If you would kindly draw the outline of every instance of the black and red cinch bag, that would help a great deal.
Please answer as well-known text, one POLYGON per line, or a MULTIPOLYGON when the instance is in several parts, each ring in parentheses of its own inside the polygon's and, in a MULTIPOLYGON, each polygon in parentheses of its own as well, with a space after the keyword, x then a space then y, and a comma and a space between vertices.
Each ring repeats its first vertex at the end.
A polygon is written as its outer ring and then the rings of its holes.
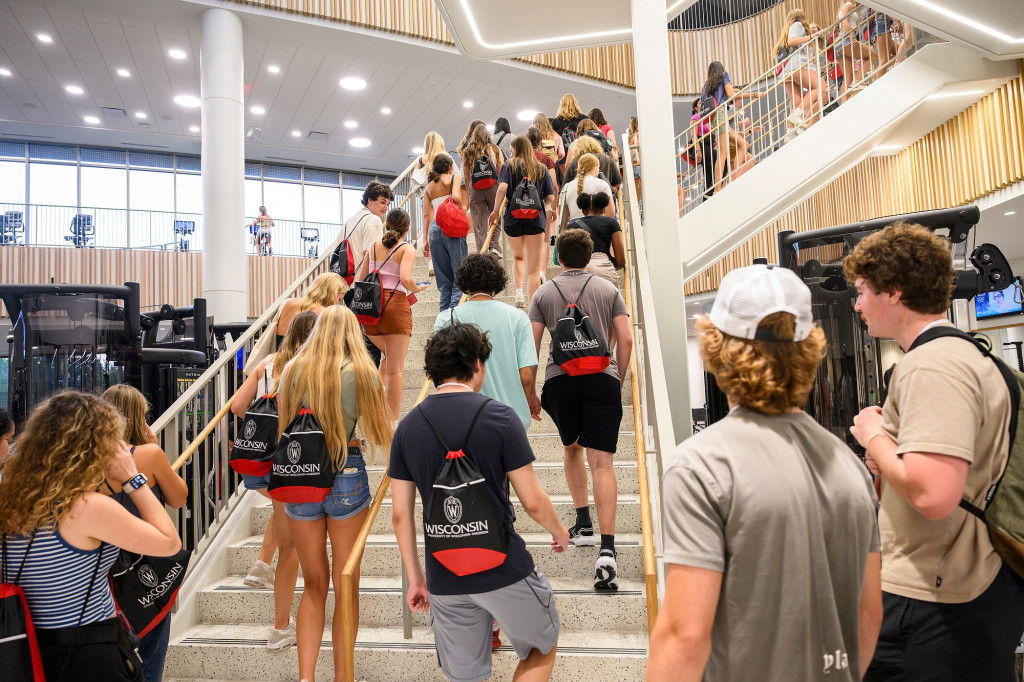
POLYGON ((311 410, 303 408, 283 432, 275 450, 268 489, 268 494, 275 500, 288 503, 322 502, 333 487, 334 477, 333 465, 322 429, 311 410))
POLYGON ((527 175, 522 178, 515 188, 510 199, 510 213, 516 220, 534 220, 543 210, 543 205, 538 188, 527 175))
POLYGON ((384 261, 375 269, 367 274, 366 279, 354 282, 351 292, 352 296, 348 306, 355 315, 360 324, 372 326, 378 324, 386 308, 396 290, 392 289, 387 301, 384 300, 384 290, 380 276, 380 270, 401 246, 401 244, 395 247, 384 261))
POLYGON ((554 280, 552 281, 566 305, 552 332, 552 358, 569 376, 577 376, 600 373, 610 365, 610 350, 604 336, 595 326, 590 317, 583 312, 579 305, 583 292, 593 278, 592 274, 584 284, 575 302, 569 303, 554 280))
POLYGON ((479 190, 491 188, 497 183, 499 177, 494 165, 486 153, 482 153, 478 158, 474 164, 471 176, 471 183, 473 188, 479 190))
POLYGON ((110 570, 108 576, 116 607, 134 633, 140 638, 144 637, 168 616, 176 601, 179 590, 187 572, 192 555, 191 550, 183 549, 167 558, 135 554, 122 549, 117 561, 110 570))
MULTIPOLYGON (((436 428, 422 409, 417 408, 446 452, 446 460, 436 478, 424 510, 424 526, 425 550, 447 569, 460 577, 485 571, 501 565, 507 557, 507 532, 504 514, 498 514, 484 477, 463 449, 453 450, 447 446, 436 428)), ((490 399, 486 399, 480 406, 471 420, 466 439, 467 443, 477 420, 490 399)))
POLYGON ((2 582, 0 582, 0 659, 4 671, 0 675, 4 679, 16 680, 28 682, 45 682, 44 672, 34 626, 24 593, 19 584, 25 562, 35 537, 34 532, 30 538, 13 583, 8 583, 7 562, 7 544, 5 535, 2 542, 2 582))
MULTIPOLYGON (((247 411, 245 417, 239 426, 229 459, 229 464, 234 471, 240 474, 256 476, 264 476, 270 472, 274 454, 277 445, 279 424, 276 398, 269 394, 257 397, 247 411)), ((269 372, 265 372, 267 386, 271 388, 269 372)))
MULTIPOLYGON (((329 263, 329 271, 339 275, 343 278, 348 285, 352 285, 357 269, 355 262, 355 256, 352 247, 348 238, 350 232, 346 231, 341 241, 335 249, 331 256, 329 263)), ((368 214, 359 220, 354 229, 358 229, 359 225, 371 214, 368 214)))

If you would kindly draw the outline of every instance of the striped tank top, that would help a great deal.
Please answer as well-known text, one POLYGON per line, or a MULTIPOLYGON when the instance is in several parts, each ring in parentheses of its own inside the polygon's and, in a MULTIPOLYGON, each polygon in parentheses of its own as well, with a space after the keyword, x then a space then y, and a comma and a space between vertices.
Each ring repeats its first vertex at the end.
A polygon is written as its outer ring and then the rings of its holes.
MULTIPOLYGON (((115 615, 114 603, 107 575, 116 560, 120 549, 105 542, 100 548, 91 551, 78 549, 67 543, 57 531, 38 530, 23 569, 20 581, 35 628, 56 629, 78 626, 90 581, 97 564, 98 553, 102 550, 98 571, 81 625, 108 620, 115 615)), ((14 582, 28 545, 28 538, 24 536, 7 536, 5 560, 2 570, 4 582, 14 582)))

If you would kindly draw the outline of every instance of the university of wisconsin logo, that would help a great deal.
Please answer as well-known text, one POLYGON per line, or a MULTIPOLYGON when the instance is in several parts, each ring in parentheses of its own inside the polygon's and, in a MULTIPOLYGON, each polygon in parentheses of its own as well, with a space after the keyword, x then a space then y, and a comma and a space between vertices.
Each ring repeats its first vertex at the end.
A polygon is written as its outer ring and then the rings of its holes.
POLYGON ((445 515, 449 522, 453 524, 457 523, 461 519, 462 511, 462 504, 460 500, 452 496, 446 498, 443 506, 445 515))
POLYGON ((301 446, 298 442, 293 440, 287 447, 287 454, 289 461, 293 464, 297 464, 301 456, 301 446))
POLYGON ((363 292, 361 288, 358 287, 354 289, 353 299, 357 301, 361 300, 363 295, 363 292))
POLYGON ((154 569, 148 564, 141 564, 137 572, 140 581, 149 588, 153 588, 157 586, 159 582, 159 579, 154 569))
POLYGON ((254 420, 250 419, 246 421, 244 429, 244 439, 248 440, 252 438, 257 428, 254 420))
POLYGON ((578 327, 574 330, 575 337, 577 342, 582 342, 583 338, 581 333, 578 327))

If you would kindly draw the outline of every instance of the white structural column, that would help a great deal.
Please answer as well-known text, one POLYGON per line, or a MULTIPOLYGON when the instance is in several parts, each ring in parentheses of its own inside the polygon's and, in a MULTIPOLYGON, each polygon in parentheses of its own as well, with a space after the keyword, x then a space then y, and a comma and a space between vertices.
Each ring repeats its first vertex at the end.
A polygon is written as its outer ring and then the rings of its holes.
POLYGON ((207 300, 208 310, 218 323, 244 321, 249 314, 247 261, 245 251, 244 210, 244 126, 242 24, 237 15, 225 9, 215 8, 204 11, 201 17, 202 178, 204 227, 203 294, 207 300))
POLYGON ((662 371, 666 380, 671 413, 671 422, 662 414, 657 415, 659 445, 663 453, 693 433, 687 358, 685 303, 681 252, 674 158, 674 126, 671 95, 670 62, 665 5, 661 0, 631 0, 636 90, 639 123, 642 181, 643 224, 654 297, 653 305, 662 352, 663 368, 651 367, 652 372, 662 371))

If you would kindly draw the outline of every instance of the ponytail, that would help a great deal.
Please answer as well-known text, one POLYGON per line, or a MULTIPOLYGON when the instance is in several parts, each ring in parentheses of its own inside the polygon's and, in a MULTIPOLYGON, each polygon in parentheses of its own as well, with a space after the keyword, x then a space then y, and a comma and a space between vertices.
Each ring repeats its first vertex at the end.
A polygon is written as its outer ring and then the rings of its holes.
POLYGON ((428 182, 438 182, 442 175, 452 172, 453 165, 451 157, 445 153, 441 153, 434 157, 430 171, 427 176, 428 182))
POLYGON ((410 219, 408 213, 401 209, 392 209, 386 214, 384 222, 385 232, 381 240, 382 245, 386 248, 390 249, 400 242, 408 232, 410 224, 410 219))

